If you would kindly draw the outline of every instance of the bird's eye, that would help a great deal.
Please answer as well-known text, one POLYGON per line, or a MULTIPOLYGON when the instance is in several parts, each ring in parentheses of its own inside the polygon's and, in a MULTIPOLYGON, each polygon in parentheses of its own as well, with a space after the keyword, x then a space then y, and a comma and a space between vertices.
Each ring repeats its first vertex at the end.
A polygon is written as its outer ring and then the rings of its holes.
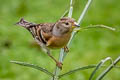
POLYGON ((68 21, 67 23, 66 21, 65 25, 69 25, 68 21))

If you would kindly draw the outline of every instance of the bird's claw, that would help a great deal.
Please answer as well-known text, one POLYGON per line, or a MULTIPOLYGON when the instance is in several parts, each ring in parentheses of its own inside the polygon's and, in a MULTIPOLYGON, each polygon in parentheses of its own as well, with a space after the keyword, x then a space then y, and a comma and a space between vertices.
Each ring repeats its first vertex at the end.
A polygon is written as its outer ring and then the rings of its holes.
POLYGON ((61 69, 62 69, 62 64, 63 66, 62 62, 57 62, 56 65, 58 67, 61 69))
POLYGON ((69 51, 68 47, 66 45, 64 48, 64 52, 68 53, 69 51))

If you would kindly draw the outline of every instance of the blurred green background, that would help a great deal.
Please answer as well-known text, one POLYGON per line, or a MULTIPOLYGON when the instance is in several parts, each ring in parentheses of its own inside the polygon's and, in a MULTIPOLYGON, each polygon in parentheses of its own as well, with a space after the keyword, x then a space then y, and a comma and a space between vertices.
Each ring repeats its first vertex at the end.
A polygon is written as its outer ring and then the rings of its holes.
MULTIPOLYGON (((37 46, 33 44, 33 39, 29 32, 23 28, 18 26, 14 25, 21 17, 24 17, 26 20, 37 23, 48 22, 54 22, 60 18, 60 17, 64 12, 68 6, 69 2, 69 0, 0 0, 0 80, 49 80, 47 79, 51 78, 42 72, 29 68, 24 67, 10 63, 9 61, 12 60, 22 61, 31 63, 36 64, 42 67, 46 68, 52 72, 55 68, 55 63, 37 46)), ((97 28, 79 32, 74 39, 70 48, 70 51, 67 56, 63 64, 63 69, 61 73, 63 73, 72 69, 92 64, 97 64, 100 60, 105 58, 109 56, 113 58, 114 59, 120 56, 120 0, 93 0, 92 4, 82 22, 81 27, 85 27, 91 24, 102 24, 114 27, 117 29, 115 32, 105 29, 97 28)), ((90 70, 79 71, 71 75, 61 78, 61 80, 88 80, 89 77, 93 69, 88 69, 90 70)), ((73 17, 77 20, 87 0, 75 0, 74 10, 73 17)), ((120 80, 120 69, 113 68, 112 71, 108 73, 104 80, 120 80)), ((59 50, 54 50, 56 51, 52 51, 52 55, 58 58, 59 54, 59 50)), ((98 71, 95 77, 97 77, 104 68, 102 68, 102 69, 98 71)), ((110 64, 108 62, 106 65, 110 64)))

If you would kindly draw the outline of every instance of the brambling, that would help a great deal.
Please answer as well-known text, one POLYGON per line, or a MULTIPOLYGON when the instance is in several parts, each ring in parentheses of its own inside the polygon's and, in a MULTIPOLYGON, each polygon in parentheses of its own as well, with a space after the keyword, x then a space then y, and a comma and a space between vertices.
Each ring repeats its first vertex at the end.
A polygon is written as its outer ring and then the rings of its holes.
POLYGON ((75 27, 79 27, 79 26, 75 21, 73 18, 65 17, 64 17, 62 18, 55 23, 42 23, 38 24, 34 23, 31 23, 23 19, 23 18, 18 22, 16 24, 25 28, 30 32, 31 32, 32 35, 36 42, 45 50, 48 55, 49 56, 55 61, 57 66, 60 68, 62 68, 62 63, 58 61, 51 55, 50 50, 50 49, 63 48, 65 49, 63 50, 67 52, 68 50, 67 46, 66 46, 71 36, 71 34, 73 30, 75 27))

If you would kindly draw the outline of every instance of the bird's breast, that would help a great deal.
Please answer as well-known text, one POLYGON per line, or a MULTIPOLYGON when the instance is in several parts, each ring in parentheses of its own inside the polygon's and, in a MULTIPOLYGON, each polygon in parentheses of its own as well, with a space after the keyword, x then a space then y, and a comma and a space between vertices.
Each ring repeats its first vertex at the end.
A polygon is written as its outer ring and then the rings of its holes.
POLYGON ((48 40, 47 46, 50 48, 61 48, 67 45, 68 42, 70 38, 71 34, 69 33, 70 34, 66 34, 58 37, 56 36, 52 36, 50 40, 48 40))

